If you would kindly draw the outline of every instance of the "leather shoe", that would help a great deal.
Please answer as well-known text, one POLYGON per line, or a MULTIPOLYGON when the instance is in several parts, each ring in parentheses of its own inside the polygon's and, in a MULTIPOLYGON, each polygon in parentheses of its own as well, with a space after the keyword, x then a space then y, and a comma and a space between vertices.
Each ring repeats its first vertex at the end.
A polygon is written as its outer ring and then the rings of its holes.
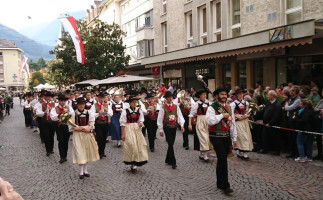
POLYGON ((90 177, 90 174, 86 174, 85 172, 84 176, 86 177, 90 177))
POLYGON ((102 156, 103 157, 107 157, 104 153, 102 156))
POLYGON ((189 147, 187 146, 186 145, 185 150, 189 150, 189 147))
POLYGON ((228 195, 234 192, 233 191, 230 187, 223 190, 223 191, 225 195, 228 195))
POLYGON ((172 168, 175 169, 177 168, 177 165, 172 165, 172 168))
POLYGON ((59 163, 61 164, 67 161, 67 159, 65 158, 61 158, 63 159, 60 159, 59 163))
POLYGON ((53 154, 55 153, 52 151, 48 153, 53 154))
POLYGON ((46 153, 46 156, 50 156, 50 153, 46 153))
POLYGON ((152 152, 156 151, 155 150, 153 147, 151 150, 150 148, 151 152, 152 152))
POLYGON ((80 175, 79 177, 80 179, 84 179, 84 175, 80 175))

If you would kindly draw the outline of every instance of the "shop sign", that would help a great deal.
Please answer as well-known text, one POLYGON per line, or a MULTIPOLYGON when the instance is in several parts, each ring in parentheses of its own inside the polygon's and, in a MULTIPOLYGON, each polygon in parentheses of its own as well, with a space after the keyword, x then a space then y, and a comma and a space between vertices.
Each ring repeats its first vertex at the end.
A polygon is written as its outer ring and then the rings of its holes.
POLYGON ((276 28, 269 31, 269 41, 272 42, 277 42, 292 39, 292 26, 286 26, 284 27, 276 28))
POLYGON ((209 74, 210 73, 208 68, 206 69, 197 69, 195 74, 202 74, 200 75, 205 74, 209 74))
POLYGON ((160 67, 158 66, 156 67, 152 67, 152 75, 155 76, 159 76, 160 74, 160 67))

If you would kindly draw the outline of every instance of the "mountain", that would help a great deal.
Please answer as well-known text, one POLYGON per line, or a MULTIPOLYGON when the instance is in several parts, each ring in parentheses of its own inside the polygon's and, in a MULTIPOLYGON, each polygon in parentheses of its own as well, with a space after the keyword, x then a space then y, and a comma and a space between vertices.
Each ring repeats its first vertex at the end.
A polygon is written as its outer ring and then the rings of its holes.
MULTIPOLYGON (((41 24, 34 26, 29 27, 19 30, 20 33, 40 43, 51 46, 55 46, 57 41, 60 29, 61 24, 59 20, 57 19, 54 20, 50 22, 41 24)), ((67 15, 73 16, 76 20, 84 18, 85 14, 85 11, 79 11, 75 12, 67 13, 67 15)))
POLYGON ((49 54, 49 50, 53 50, 53 47, 41 44, 27 37, 8 27, 1 24, 0 25, 0 38, 2 39, 6 39, 10 41, 15 43, 17 47, 21 48, 24 52, 23 54, 27 56, 29 58, 35 61, 39 59, 38 58, 42 57, 47 60, 53 58, 54 56, 49 54))

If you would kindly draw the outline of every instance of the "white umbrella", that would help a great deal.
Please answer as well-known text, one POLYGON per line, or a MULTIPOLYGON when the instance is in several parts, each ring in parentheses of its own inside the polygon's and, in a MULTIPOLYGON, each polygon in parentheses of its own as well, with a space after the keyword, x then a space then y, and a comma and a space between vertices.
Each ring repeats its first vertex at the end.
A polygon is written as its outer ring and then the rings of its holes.
POLYGON ((6 91, 6 88, 2 88, 1 86, 0 91, 6 91))
POLYGON ((91 80, 86 80, 81 82, 75 83, 75 86, 79 85, 88 86, 94 86, 99 85, 96 83, 100 80, 94 79, 89 79, 91 80))
POLYGON ((98 82, 99 85, 110 84, 123 83, 128 82, 132 82, 147 81, 154 80, 154 78, 138 76, 128 75, 120 75, 122 76, 114 77, 110 77, 110 78, 99 81, 98 82))

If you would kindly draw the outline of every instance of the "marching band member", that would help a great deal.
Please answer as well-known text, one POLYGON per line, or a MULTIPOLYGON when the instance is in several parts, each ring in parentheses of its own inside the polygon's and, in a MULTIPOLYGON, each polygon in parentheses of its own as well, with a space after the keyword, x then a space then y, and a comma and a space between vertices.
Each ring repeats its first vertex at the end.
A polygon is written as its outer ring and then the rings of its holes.
POLYGON ((107 156, 105 154, 106 141, 108 129, 108 123, 110 123, 110 119, 108 116, 108 111, 110 116, 112 115, 112 110, 109 110, 112 108, 108 108, 108 104, 104 102, 105 94, 101 92, 101 93, 97 95, 98 99, 98 102, 93 105, 95 106, 92 106, 91 111, 94 115, 95 119, 95 127, 96 139, 98 146, 98 148, 100 159, 107 156))
POLYGON ((90 111, 92 106, 96 103, 95 102, 92 98, 92 93, 88 91, 89 92, 85 92, 84 95, 86 99, 85 109, 90 111))
MULTIPOLYGON (((58 147, 60 156, 60 160, 59 163, 63 163, 67 161, 68 144, 70 136, 69 128, 67 123, 56 123, 56 130, 58 143, 58 147)), ((68 99, 65 95, 61 94, 60 96, 59 94, 58 101, 59 103, 55 105, 55 107, 51 109, 50 116, 53 122, 58 122, 63 114, 67 113, 72 116, 74 116, 74 112, 70 105, 66 105, 66 103, 68 99)))
POLYGON ((37 129, 39 126, 37 119, 38 117, 36 116, 36 112, 35 107, 36 109, 36 104, 38 103, 40 98, 39 98, 37 93, 34 93, 34 97, 32 101, 31 100, 32 114, 31 112, 32 116, 31 118, 32 120, 32 125, 34 129, 34 132, 37 132, 37 129))
POLYGON ((253 147, 252 137, 251 134, 248 119, 251 116, 246 114, 249 108, 249 103, 243 99, 243 93, 244 93, 242 89, 237 89, 235 92, 237 99, 230 104, 231 108, 234 113, 235 121, 231 124, 234 126, 233 130, 237 136, 237 148, 239 152, 237 155, 238 157, 239 158, 247 160, 249 159, 248 154, 248 152, 252 151, 253 147))
POLYGON ((109 135, 111 135, 111 139, 113 140, 117 140, 117 146, 120 147, 121 147, 121 134, 120 121, 119 123, 121 113, 123 109, 124 108, 125 108, 124 104, 121 100, 121 94, 114 94, 113 99, 112 101, 111 99, 111 106, 113 113, 111 117, 111 122, 109 128, 109 135))
POLYGON ((98 152, 98 147, 94 136, 92 132, 94 126, 95 118, 93 113, 85 109, 86 100, 82 97, 77 98, 78 107, 75 111, 75 116, 74 120, 77 127, 73 127, 73 163, 80 165, 80 171, 79 178, 84 180, 84 177, 90 177, 90 174, 88 172, 87 163, 96 161, 100 159, 98 152))
POLYGON ((137 103, 138 99, 134 96, 130 96, 127 101, 130 105, 130 107, 123 110, 121 114, 120 120, 122 139, 124 141, 122 146, 124 163, 127 165, 131 165, 131 171, 136 172, 138 166, 142 166, 148 162, 148 158, 147 145, 144 137, 142 134, 141 129, 143 125, 144 120, 144 116, 142 111, 137 107, 137 103))
POLYGON ((167 91, 164 96, 166 99, 165 103, 159 111, 157 121, 158 128, 161 136, 163 137, 164 133, 165 133, 167 144, 168 142, 168 149, 165 161, 168 165, 171 165, 173 169, 177 168, 175 155, 173 146, 176 138, 177 123, 181 126, 181 130, 182 134, 185 130, 184 129, 184 125, 185 121, 178 105, 173 104, 173 96, 171 92, 167 91))
POLYGON ((217 156, 217 165, 216 169, 217 183, 217 188, 222 190, 227 195, 233 192, 228 181, 228 173, 227 156, 230 150, 232 144, 230 134, 234 142, 234 148, 236 145, 236 134, 233 130, 233 126, 231 122, 234 122, 234 112, 232 111, 230 106, 226 104, 228 90, 225 88, 220 87, 215 90, 213 94, 216 96, 217 102, 212 103, 212 105, 208 107, 206 114, 206 121, 208 125, 210 140, 216 152, 217 156))
POLYGON ((191 132, 192 130, 192 120, 195 114, 196 116, 197 114, 196 132, 200 143, 200 152, 199 159, 206 161, 204 162, 209 162, 209 159, 207 153, 210 149, 209 142, 210 142, 209 138, 208 125, 207 126, 205 115, 207 110, 209 106, 209 102, 207 99, 208 91, 202 89, 194 95, 200 99, 194 104, 192 106, 189 116, 189 125, 188 127, 191 132))
POLYGON ((154 146, 155 146, 154 143, 156 136, 157 128, 158 130, 157 123, 157 118, 158 114, 157 109, 157 104, 154 100, 154 98, 149 92, 147 96, 147 101, 145 102, 145 106, 147 111, 147 115, 145 115, 145 126, 147 127, 149 146, 149 147, 152 153, 155 149, 154 146))
POLYGON ((72 106, 73 110, 76 110, 77 108, 77 100, 80 95, 78 91, 75 91, 74 94, 74 98, 72 100, 72 106))
POLYGON ((53 150, 54 144, 55 124, 52 120, 50 116, 50 113, 51 109, 55 107, 55 103, 52 100, 52 93, 48 91, 44 93, 45 98, 43 102, 36 105, 36 114, 37 116, 42 118, 40 123, 41 129, 44 135, 43 134, 47 154, 45 155, 50 156, 50 154, 54 154, 53 150))
POLYGON ((33 101, 33 94, 29 92, 25 94, 25 99, 26 100, 22 101, 21 106, 25 108, 23 108, 23 112, 25 119, 25 126, 28 127, 33 128, 32 123, 32 106, 31 102, 33 101))

